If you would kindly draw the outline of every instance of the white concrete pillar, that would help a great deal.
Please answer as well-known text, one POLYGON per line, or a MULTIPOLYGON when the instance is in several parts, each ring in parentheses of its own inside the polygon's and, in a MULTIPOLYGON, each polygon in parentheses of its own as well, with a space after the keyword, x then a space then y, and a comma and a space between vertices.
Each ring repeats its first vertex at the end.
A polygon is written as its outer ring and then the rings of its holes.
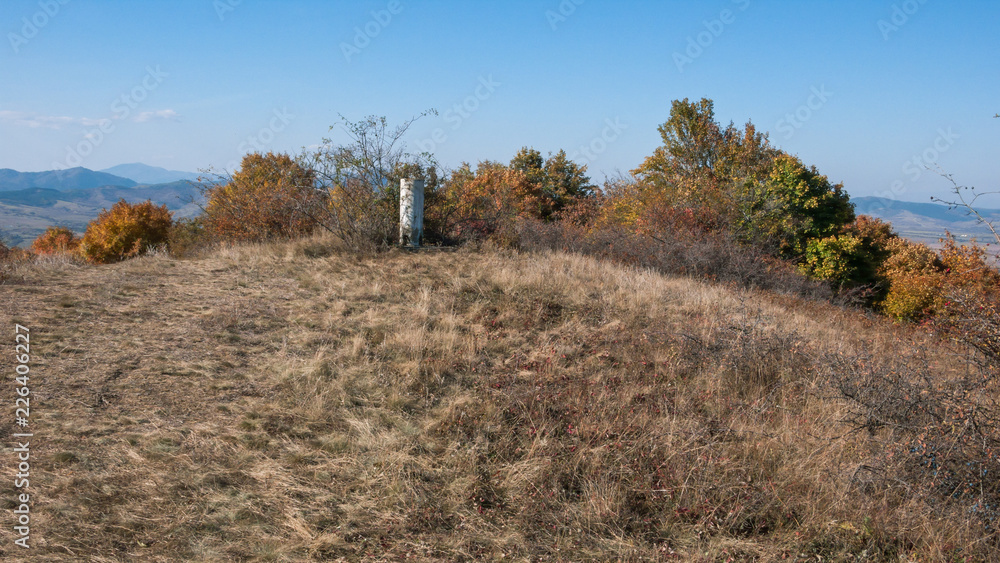
POLYGON ((424 197, 424 180, 402 179, 400 187, 400 246, 419 247, 421 242, 423 227, 424 197))

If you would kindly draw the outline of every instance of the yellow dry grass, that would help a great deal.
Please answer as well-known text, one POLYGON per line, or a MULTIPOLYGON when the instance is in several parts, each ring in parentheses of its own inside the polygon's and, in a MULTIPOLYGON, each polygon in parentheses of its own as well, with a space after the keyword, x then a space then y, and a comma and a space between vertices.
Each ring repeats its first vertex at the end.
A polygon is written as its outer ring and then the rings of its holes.
MULTIPOLYGON (((315 251, 324 241, 229 247, 190 261, 155 255, 101 268, 56 260, 24 267, 0 291, 0 329, 8 332, 0 362, 6 380, 12 378, 13 324, 28 326, 32 336, 32 550, 14 547, 11 516, 0 529, 0 556, 6 561, 297 561, 494 560, 553 561, 944 560, 956 553, 983 555, 976 524, 890 490, 861 491, 856 476, 872 456, 870 441, 843 424, 844 405, 823 383, 819 359, 829 354, 905 357, 916 348, 939 346, 931 337, 829 305, 733 290, 565 254, 450 252, 391 252, 369 259, 315 251)), ((12 425, 5 422, 0 503, 14 508, 12 425)), ((12 385, 0 397, 13 408, 12 385)))

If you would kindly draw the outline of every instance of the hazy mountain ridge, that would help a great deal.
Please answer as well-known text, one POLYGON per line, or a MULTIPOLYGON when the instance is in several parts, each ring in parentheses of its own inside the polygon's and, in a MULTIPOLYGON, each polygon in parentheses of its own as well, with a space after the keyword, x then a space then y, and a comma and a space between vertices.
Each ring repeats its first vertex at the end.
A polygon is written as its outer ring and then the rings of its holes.
POLYGON ((104 186, 118 186, 128 188, 139 184, 130 179, 102 172, 98 172, 80 167, 63 170, 55 170, 39 172, 21 172, 10 169, 0 169, 0 192, 21 190, 33 188, 43 188, 64 191, 69 190, 94 188, 104 186))
POLYGON ((166 204, 169 210, 181 209, 192 199, 197 199, 200 194, 198 186, 186 181, 177 181, 172 183, 126 188, 115 186, 104 186, 87 189, 62 191, 44 188, 34 188, 16 191, 0 192, 0 203, 12 205, 20 205, 43 208, 52 207, 60 201, 96 205, 116 202, 121 199, 131 202, 153 200, 159 204, 166 204))
POLYGON ((188 180, 196 181, 200 174, 188 172, 172 170, 168 170, 164 168, 151 166, 141 163, 128 163, 101 170, 100 172, 114 175, 130 179, 141 185, 152 185, 169 183, 188 180))

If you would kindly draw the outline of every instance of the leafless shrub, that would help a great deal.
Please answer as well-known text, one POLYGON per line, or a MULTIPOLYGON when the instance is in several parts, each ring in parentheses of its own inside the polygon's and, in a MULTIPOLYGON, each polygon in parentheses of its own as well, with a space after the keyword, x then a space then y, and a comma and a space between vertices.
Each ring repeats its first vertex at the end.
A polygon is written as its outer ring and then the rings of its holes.
POLYGON ((523 221, 518 228, 522 248, 529 250, 546 249, 568 251, 610 259, 625 264, 647 267, 664 273, 695 277, 743 288, 770 290, 785 294, 799 295, 812 298, 829 298, 831 293, 828 287, 820 282, 808 279, 795 271, 792 266, 774 258, 760 248, 742 245, 724 235, 707 235, 695 238, 664 233, 658 240, 617 229, 587 230, 563 223, 545 223, 538 221, 523 221))
POLYGON ((433 163, 430 154, 409 154, 402 139, 413 122, 425 115, 437 113, 431 109, 392 128, 385 117, 369 116, 357 122, 350 121, 342 116, 341 129, 349 136, 349 143, 337 144, 331 139, 324 139, 322 146, 313 152, 302 155, 299 160, 315 177, 315 184, 308 187, 320 194, 326 204, 320 209, 301 209, 303 213, 311 217, 323 228, 340 238, 348 249, 368 253, 391 246, 398 235, 399 215, 399 180, 407 176, 422 177, 424 166, 433 163))
POLYGON ((830 355, 825 358, 828 381, 848 405, 846 421, 856 431, 865 431, 870 447, 870 459, 865 466, 869 491, 895 491, 899 502, 916 499, 932 510, 945 515, 961 513, 975 517, 988 535, 988 541, 996 545, 1000 510, 1000 422, 999 386, 989 367, 982 364, 971 364, 962 372, 943 381, 940 371, 930 368, 931 359, 926 357, 902 358, 884 358, 863 352, 853 356, 830 355))

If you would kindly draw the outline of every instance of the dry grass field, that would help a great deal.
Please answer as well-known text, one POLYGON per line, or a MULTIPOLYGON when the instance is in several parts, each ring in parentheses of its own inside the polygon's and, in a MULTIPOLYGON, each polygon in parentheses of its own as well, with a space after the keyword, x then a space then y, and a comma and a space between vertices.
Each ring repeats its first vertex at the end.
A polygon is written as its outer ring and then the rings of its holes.
POLYGON ((945 344, 924 333, 821 302, 730 289, 560 253, 539 254, 465 250, 387 253, 366 259, 334 253, 321 238, 304 241, 229 248, 184 261, 157 254, 101 268, 52 259, 23 267, 0 289, 3 391, 0 557, 5 561, 895 561, 989 560, 994 540, 977 516, 893 482, 885 432, 855 429, 848 403, 836 392, 834 366, 920 367, 945 380, 962 368, 945 344), (31 549, 14 546, 13 355, 15 322, 31 329, 31 549))

